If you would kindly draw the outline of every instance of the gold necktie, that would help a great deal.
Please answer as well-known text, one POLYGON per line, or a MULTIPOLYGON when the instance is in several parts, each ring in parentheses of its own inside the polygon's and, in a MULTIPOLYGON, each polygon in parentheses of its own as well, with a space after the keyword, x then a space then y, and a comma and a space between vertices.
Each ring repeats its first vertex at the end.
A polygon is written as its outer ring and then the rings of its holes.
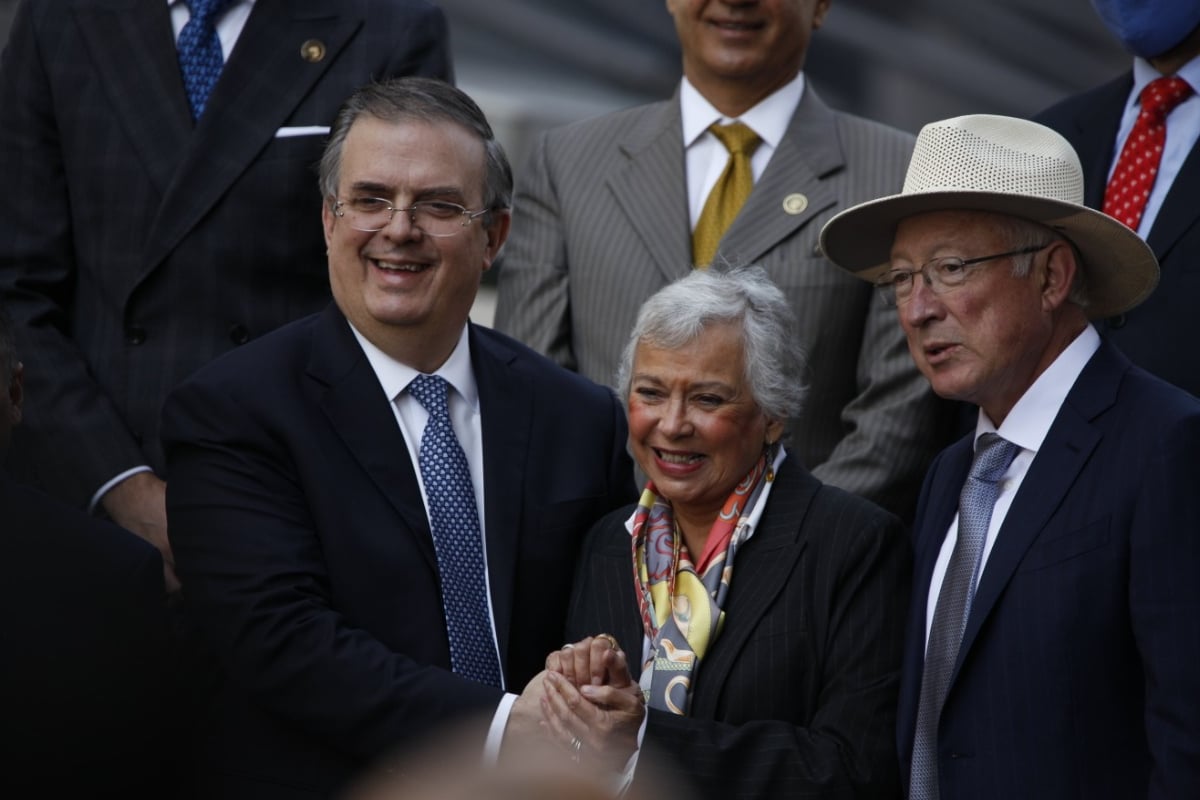
POLYGON ((750 159, 760 140, 757 134, 743 123, 735 122, 728 125, 713 124, 709 129, 722 143, 729 152, 730 156, 724 169, 710 192, 693 233, 693 263, 700 268, 706 268, 715 256, 718 244, 751 192, 753 181, 750 159))

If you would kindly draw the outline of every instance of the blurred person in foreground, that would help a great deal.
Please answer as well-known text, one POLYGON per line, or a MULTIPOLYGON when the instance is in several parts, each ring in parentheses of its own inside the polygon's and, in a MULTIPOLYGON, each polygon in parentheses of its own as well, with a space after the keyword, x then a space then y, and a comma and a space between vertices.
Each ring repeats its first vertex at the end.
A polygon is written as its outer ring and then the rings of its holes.
POLYGON ((1194 337, 1194 311, 1200 297, 1200 132, 1200 4, 1192 0, 1091 0, 1104 23, 1133 56, 1132 70, 1101 86, 1069 98, 1038 115, 1035 120, 1060 132, 1072 145, 1082 161, 1085 180, 1084 203, 1120 219, 1149 243, 1161 267, 1159 288, 1135 308, 1093 322, 1105 338, 1118 346, 1134 363, 1200 397, 1200 348, 1163 346, 1194 337))
POLYGON ((638 504, 607 515, 589 532, 572 595, 566 637, 579 641, 549 656, 545 710, 552 737, 583 763, 597 761, 639 779, 641 758, 651 758, 655 777, 703 798, 822 797, 894 798, 900 795, 893 738, 903 626, 909 587, 910 552, 901 521, 868 501, 817 481, 780 442, 788 420, 800 409, 802 358, 795 340, 795 318, 784 296, 759 268, 695 272, 656 293, 642 307, 623 357, 619 383, 627 404, 632 454, 650 479, 638 504), (646 723, 642 752, 630 763, 644 714, 646 723))
POLYGON ((613 394, 467 318, 482 278, 508 234, 512 176, 505 156, 480 108, 462 92, 441 81, 409 77, 367 86, 351 95, 337 116, 321 166, 324 229, 334 304, 203 367, 169 397, 163 420, 172 479, 166 498, 187 608, 220 659, 226 679, 205 720, 196 794, 220 799, 330 797, 362 769, 457 719, 488 713, 493 725, 476 743, 479 754, 496 751, 508 735, 538 734, 539 703, 513 695, 541 670, 546 652, 561 644, 572 572, 583 535, 595 520, 634 496, 624 417, 613 394))
MULTIPOLYGON (((171 642, 161 557, 150 544, 112 524, 92 518, 41 492, 19 485, 0 470, 0 606, 2 617, 0 672, 0 711, 4 742, 0 750, 0 795, 7 797, 116 797, 153 800, 176 797, 177 705, 171 691, 171 642)), ((23 418, 23 367, 15 352, 12 323, 0 306, 0 457, 4 454, 13 429, 23 418)))
POLYGON ((780 288, 797 317, 795 335, 807 358, 798 379, 818 387, 787 422, 792 455, 820 480, 859 494, 910 520, 923 473, 936 451, 949 440, 952 417, 913 367, 887 308, 864 286, 830 268, 818 247, 819 227, 842 208, 898 190, 912 148, 911 134, 828 108, 802 70, 809 44, 830 11, 831 0, 667 0, 682 50, 683 77, 675 97, 549 131, 540 138, 517 184, 512 235, 499 264, 496 327, 599 383, 612 382, 639 307, 651 294, 694 269, 714 264, 759 264, 780 288))
POLYGON ((0 64, 0 171, 10 189, 0 197, 0 296, 9 306, 25 360, 29 411, 10 451, 9 468, 68 503, 103 514, 156 545, 163 554, 169 588, 177 588, 167 533, 165 502, 166 465, 160 439, 160 418, 167 393, 197 367, 288 322, 318 311, 330 302, 322 236, 312 223, 322 207, 313 176, 334 112, 354 89, 370 80, 411 73, 449 79, 451 71, 446 22, 439 8, 423 0, 28 0, 19 5, 0 64))
POLYGON ((929 124, 920 132, 903 193, 851 208, 828 223, 821 239, 833 263, 872 283, 894 307, 914 359, 940 396, 978 405, 976 429, 937 457, 924 484, 914 530, 916 561, 900 698, 898 732, 902 769, 911 800, 1059 800, 1066 797, 1128 800, 1200 797, 1200 491, 1200 400, 1135 366, 1099 334, 1091 321, 1124 313, 1146 298, 1157 282, 1159 268, 1147 244, 1123 224, 1082 204, 1084 179, 1078 158, 1065 138, 1037 123, 1005 117, 974 115, 929 124))

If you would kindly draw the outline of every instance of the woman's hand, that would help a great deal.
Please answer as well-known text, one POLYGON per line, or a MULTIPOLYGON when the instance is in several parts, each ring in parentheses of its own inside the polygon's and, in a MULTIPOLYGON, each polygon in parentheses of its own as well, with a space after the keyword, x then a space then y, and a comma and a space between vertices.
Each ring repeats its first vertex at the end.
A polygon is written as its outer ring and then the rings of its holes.
POLYGON ((608 634, 600 634, 593 637, 588 637, 576 643, 564 645, 560 650, 551 652, 547 657, 545 665, 547 672, 560 675, 577 689, 585 685, 625 687, 632 683, 624 656, 615 638, 608 634))
POLYGON ((629 674, 623 652, 605 647, 600 659, 611 667, 605 667, 605 676, 611 680, 603 684, 586 683, 580 688, 558 672, 544 672, 544 694, 541 704, 544 726, 550 739, 560 744, 575 760, 617 771, 623 770, 628 759, 637 749, 637 735, 645 715, 642 691, 629 674))

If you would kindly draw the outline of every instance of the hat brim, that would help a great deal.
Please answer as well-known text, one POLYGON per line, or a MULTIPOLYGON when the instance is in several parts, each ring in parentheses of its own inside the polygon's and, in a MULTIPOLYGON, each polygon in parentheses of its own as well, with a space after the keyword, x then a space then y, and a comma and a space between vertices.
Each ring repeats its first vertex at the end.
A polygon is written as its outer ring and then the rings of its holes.
POLYGON ((823 227, 820 238, 823 254, 836 265, 862 279, 875 283, 888 269, 897 223, 910 216, 933 211, 984 211, 1032 220, 1058 231, 1075 245, 1082 258, 1087 282, 1088 316, 1093 319, 1114 316, 1135 307, 1151 293, 1159 281, 1159 266, 1151 249, 1136 233, 1110 216, 1078 204, 1027 195, 954 189, 894 195, 863 203, 837 214, 823 227))

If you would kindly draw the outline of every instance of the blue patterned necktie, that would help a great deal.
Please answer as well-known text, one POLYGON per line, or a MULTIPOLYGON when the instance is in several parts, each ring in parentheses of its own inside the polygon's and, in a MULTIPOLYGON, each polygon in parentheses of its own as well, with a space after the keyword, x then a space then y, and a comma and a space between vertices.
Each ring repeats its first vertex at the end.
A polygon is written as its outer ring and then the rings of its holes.
POLYGON ((993 433, 987 433, 980 437, 970 472, 960 497, 958 535, 938 597, 926 650, 913 749, 910 800, 939 800, 937 743, 939 718, 945 700, 975 591, 981 558, 994 505, 999 494, 999 481, 1021 448, 993 433))
POLYGON ((185 0, 190 12, 190 18, 181 31, 177 42, 178 56, 184 83, 194 120, 198 120, 202 115, 209 95, 216 83, 224 64, 220 41, 214 23, 216 17, 230 5, 234 0, 185 0))
POLYGON ((442 588, 442 597, 451 654, 452 670, 457 674, 488 685, 501 686, 499 662, 491 628, 484 567, 484 552, 474 491, 466 457, 451 424, 447 399, 449 384, 439 376, 419 375, 408 385, 408 391, 430 414, 422 437, 418 459, 429 506, 430 519, 442 588))

